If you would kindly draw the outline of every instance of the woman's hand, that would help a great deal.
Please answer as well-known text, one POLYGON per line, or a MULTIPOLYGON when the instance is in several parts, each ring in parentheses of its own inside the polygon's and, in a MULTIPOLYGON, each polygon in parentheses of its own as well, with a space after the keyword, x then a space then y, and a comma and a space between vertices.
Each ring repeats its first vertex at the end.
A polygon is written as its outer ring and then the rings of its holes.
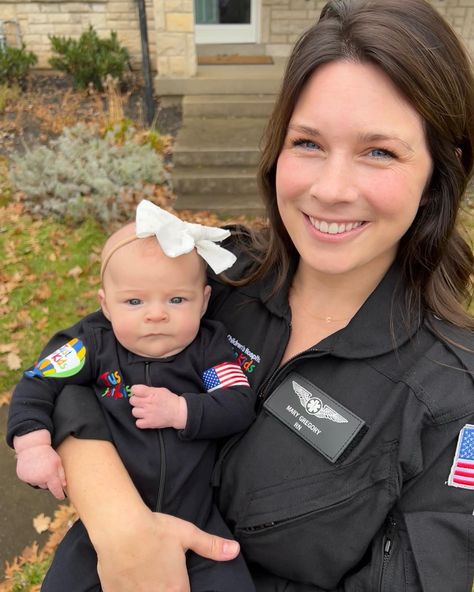
POLYGON ((240 552, 238 543, 205 533, 190 523, 168 515, 151 512, 141 499, 112 444, 106 441, 82 440, 69 437, 58 448, 66 471, 68 486, 68 495, 82 519, 98 555, 98 570, 104 592, 190 592, 185 560, 185 553, 189 548, 200 555, 217 561, 233 559, 240 552))
POLYGON ((139 522, 131 526, 129 535, 114 543, 98 549, 98 567, 99 575, 104 592, 189 592, 190 588, 186 567, 185 556, 186 550, 191 549, 198 554, 216 561, 234 559, 239 553, 239 543, 205 533, 189 522, 164 514, 150 513, 147 517, 142 517, 139 522))

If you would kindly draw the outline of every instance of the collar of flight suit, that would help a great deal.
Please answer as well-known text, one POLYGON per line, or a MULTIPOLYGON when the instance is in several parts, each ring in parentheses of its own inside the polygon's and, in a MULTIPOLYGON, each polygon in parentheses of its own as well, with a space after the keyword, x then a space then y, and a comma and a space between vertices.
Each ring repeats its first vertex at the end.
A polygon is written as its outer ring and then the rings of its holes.
MULTIPOLYGON (((398 265, 393 264, 381 281, 346 327, 320 342, 317 346, 318 351, 326 351, 338 357, 353 359, 361 359, 383 354, 393 351, 414 337, 423 322, 422 318, 407 318, 406 309, 404 302, 405 288, 398 265)), ((258 298, 272 314, 291 322, 291 313, 288 302, 288 294, 294 272, 293 268, 282 289, 272 295, 275 278, 274 274, 270 274, 263 281, 240 288, 242 293, 252 298, 258 298)))

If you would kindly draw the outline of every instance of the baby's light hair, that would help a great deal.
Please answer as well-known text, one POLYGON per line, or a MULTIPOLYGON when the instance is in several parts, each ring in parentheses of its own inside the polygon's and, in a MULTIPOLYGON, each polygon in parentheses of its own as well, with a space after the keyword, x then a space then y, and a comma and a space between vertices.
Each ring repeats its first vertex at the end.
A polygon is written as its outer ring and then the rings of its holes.
MULTIPOLYGON (((122 248, 132 243, 136 243, 145 249, 150 246, 156 249, 162 250, 156 237, 152 236, 144 238, 137 237, 136 232, 136 227, 135 222, 131 222, 115 232, 106 240, 101 253, 101 264, 100 279, 103 284, 106 268, 110 260, 115 253, 122 248)), ((198 257, 202 271, 202 275, 203 284, 206 284, 207 274, 207 264, 205 260, 198 255, 198 257)))

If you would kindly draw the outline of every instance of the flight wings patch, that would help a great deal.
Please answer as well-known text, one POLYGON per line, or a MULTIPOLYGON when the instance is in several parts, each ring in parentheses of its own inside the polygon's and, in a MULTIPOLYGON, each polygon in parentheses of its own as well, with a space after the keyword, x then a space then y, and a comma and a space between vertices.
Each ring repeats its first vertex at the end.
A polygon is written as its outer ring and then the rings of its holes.
POLYGON ((348 420, 328 405, 323 403, 320 398, 313 396, 311 392, 306 389, 293 379, 292 384, 293 388, 299 399, 301 404, 305 409, 308 414, 314 415, 319 418, 328 419, 337 423, 347 423, 348 420))

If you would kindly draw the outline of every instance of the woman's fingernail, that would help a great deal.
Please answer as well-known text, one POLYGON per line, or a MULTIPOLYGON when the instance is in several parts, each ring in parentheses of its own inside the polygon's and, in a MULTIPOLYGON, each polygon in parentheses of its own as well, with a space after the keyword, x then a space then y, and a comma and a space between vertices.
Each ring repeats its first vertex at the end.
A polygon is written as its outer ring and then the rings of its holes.
POLYGON ((239 549, 239 545, 237 542, 233 541, 225 541, 223 545, 223 553, 226 555, 234 555, 239 549))

